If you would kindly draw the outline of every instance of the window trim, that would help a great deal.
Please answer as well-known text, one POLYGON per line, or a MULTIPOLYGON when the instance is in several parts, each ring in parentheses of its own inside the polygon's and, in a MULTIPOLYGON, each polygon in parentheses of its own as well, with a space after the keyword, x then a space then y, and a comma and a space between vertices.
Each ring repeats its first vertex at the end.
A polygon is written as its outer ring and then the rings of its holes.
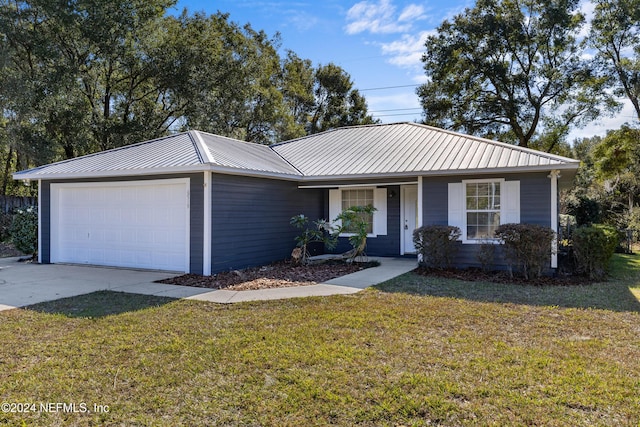
POLYGON ((504 197, 506 188, 504 184, 506 179, 502 178, 492 178, 490 179, 476 179, 462 180, 462 189, 461 193, 462 199, 462 243, 467 244, 500 243, 499 239, 495 238, 469 239, 467 236, 467 216, 468 212, 467 205, 467 184, 480 183, 500 183, 500 224, 504 223, 506 205, 504 197))
MULTIPOLYGON (((379 236, 387 235, 387 222, 388 218, 387 207, 387 199, 388 195, 386 187, 379 187, 374 184, 369 186, 358 186, 357 189, 373 190, 373 206, 377 209, 373 214, 372 233, 367 234, 367 238, 375 238, 379 236)), ((334 221, 336 215, 342 211, 342 194, 343 190, 354 190, 354 185, 334 188, 329 190, 329 221, 334 225, 341 223, 338 221, 334 221), (332 206, 332 198, 331 191, 339 191, 339 198, 333 202, 340 204, 337 206, 332 206)), ((341 233, 338 237, 350 237, 356 235, 353 233, 341 233)))
MULTIPOLYGON (((340 194, 340 210, 342 213, 342 206, 344 194, 344 191, 351 191, 368 190, 372 191, 372 204, 375 208, 375 191, 376 187, 360 187, 358 188, 339 188, 340 194)), ((367 237, 376 237, 376 234, 374 233, 375 227, 375 222, 376 218, 373 211, 372 215, 371 228, 371 233, 367 233, 367 237)), ((338 237, 349 237, 354 236, 358 233, 340 233, 338 237)))

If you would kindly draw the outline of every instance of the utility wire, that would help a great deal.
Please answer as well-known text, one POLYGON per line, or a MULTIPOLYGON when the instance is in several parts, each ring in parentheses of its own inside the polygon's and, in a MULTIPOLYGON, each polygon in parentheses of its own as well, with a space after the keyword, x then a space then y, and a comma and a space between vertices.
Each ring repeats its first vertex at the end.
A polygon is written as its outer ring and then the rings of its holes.
POLYGON ((383 114, 385 115, 371 114, 375 117, 380 117, 399 116, 415 116, 421 114, 417 112, 415 113, 396 114, 383 114))
POLYGON ((404 108, 394 109, 376 110, 370 110, 369 112, 384 112, 403 111, 409 111, 413 110, 422 111, 422 108, 418 107, 414 107, 416 108, 404 108))
POLYGON ((383 90, 399 88, 413 87, 417 87, 422 85, 420 84, 413 84, 409 85, 400 85, 396 86, 378 87, 374 88, 358 89, 361 92, 366 91, 383 90))

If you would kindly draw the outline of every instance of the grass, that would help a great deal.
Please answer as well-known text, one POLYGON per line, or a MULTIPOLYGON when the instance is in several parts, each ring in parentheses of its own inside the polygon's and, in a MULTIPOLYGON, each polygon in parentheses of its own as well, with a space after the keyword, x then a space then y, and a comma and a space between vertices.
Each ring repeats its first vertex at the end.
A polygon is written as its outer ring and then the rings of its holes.
POLYGON ((615 278, 605 283, 582 287, 555 289, 499 286, 421 278, 410 273, 357 295, 247 303, 230 306, 183 300, 171 301, 104 292, 0 314, 0 402, 33 403, 63 402, 87 405, 88 413, 54 412, 0 413, 0 425, 77 426, 270 425, 543 425, 547 426, 640 425, 640 313, 631 300, 640 287, 640 257, 615 256, 615 278), (104 304, 115 306, 129 304, 128 309, 110 314, 97 310, 104 304), (93 412, 93 405, 108 405, 108 412, 93 412))

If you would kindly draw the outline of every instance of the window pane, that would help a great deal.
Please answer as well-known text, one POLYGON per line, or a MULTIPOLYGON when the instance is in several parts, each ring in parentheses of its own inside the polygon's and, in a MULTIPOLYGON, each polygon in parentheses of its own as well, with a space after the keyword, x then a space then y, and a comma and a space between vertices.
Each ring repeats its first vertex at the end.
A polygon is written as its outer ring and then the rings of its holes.
POLYGON ((495 231, 500 223, 500 211, 501 203, 499 182, 477 182, 466 184, 467 234, 467 239, 478 239, 495 238, 495 231))
POLYGON ((467 213, 467 224, 471 226, 476 226, 478 223, 478 217, 477 219, 478 213, 467 213))
MULTIPOLYGON (((356 206, 365 207, 369 205, 373 206, 374 202, 374 191, 371 189, 354 189, 352 190, 342 190, 342 210, 344 211, 356 206)), ((373 214, 362 213, 357 215, 367 223, 367 233, 373 233, 373 214)), ((347 228, 345 232, 354 233, 357 231, 354 226, 351 229, 347 228)))
POLYGON ((478 209, 477 197, 467 197, 467 209, 475 210, 478 209))

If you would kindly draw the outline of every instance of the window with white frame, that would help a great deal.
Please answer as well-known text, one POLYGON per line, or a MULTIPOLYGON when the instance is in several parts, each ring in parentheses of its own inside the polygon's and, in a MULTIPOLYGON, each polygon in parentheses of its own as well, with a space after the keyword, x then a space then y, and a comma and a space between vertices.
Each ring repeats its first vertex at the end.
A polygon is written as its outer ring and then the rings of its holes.
MULTIPOLYGON (((342 198, 341 205, 342 211, 348 210, 350 208, 357 206, 365 207, 370 205, 374 206, 374 189, 344 189, 342 192, 342 198)), ((360 213, 358 214, 367 224, 367 233, 373 233, 373 213, 360 213)), ((346 232, 356 232, 356 230, 351 230, 347 229, 346 232)))
POLYGON ((478 240, 491 239, 495 238, 495 231, 501 222, 501 181, 485 181, 483 182, 467 182, 465 186, 466 234, 467 240, 478 240))
MULTIPOLYGON (((331 221, 334 221, 334 225, 339 225, 341 221, 335 221, 340 213, 345 209, 355 206, 365 206, 370 205, 374 206, 375 210, 372 214, 365 214, 368 226, 368 230, 369 237, 374 237, 382 235, 387 235, 387 189, 374 187, 346 187, 329 190, 329 216, 331 221)), ((347 236, 351 234, 347 231, 343 236, 347 236)))

